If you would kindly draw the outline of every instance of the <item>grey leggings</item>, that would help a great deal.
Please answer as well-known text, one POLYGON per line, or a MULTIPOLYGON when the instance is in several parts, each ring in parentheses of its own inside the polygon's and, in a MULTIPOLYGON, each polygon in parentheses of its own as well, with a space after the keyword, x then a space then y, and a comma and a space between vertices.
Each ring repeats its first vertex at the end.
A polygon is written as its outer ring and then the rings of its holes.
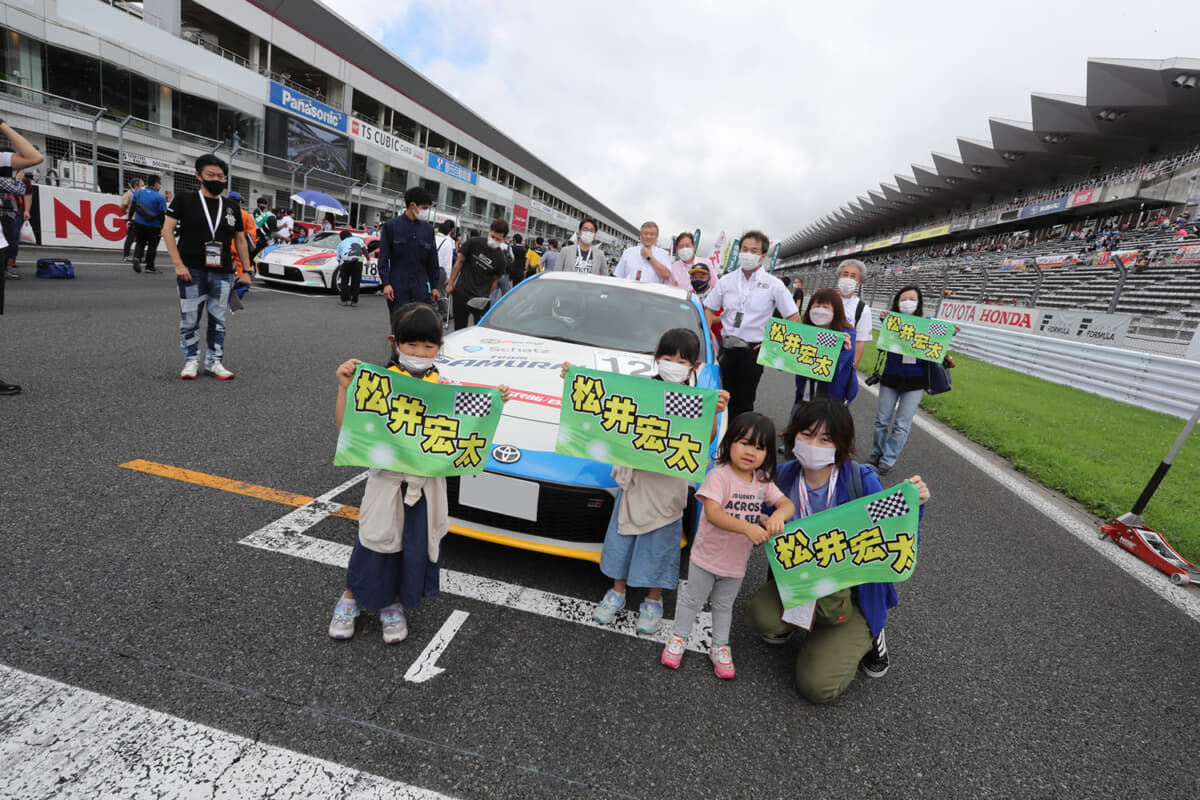
POLYGON ((712 609, 712 646, 728 645, 733 605, 743 580, 742 577, 728 577, 716 575, 695 564, 690 564, 687 583, 678 596, 673 634, 689 638, 697 617, 706 600, 710 602, 712 609))

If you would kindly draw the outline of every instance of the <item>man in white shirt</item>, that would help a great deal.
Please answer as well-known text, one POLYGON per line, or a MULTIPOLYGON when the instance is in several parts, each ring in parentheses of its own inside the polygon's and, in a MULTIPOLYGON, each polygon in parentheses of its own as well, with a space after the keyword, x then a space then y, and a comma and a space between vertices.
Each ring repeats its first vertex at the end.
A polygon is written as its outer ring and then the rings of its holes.
POLYGON ((730 394, 728 409, 731 419, 744 412, 753 410, 757 389, 763 370, 757 359, 766 325, 776 309, 788 320, 799 321, 799 311, 787 286, 780 280, 762 269, 771 242, 762 231, 751 230, 741 237, 736 269, 721 277, 703 302, 710 330, 719 317, 722 327, 721 353, 719 359, 723 386, 730 394))
POLYGON ((277 215, 279 218, 278 227, 275 233, 276 238, 283 243, 289 243, 293 237, 294 220, 289 210, 281 210, 277 215))
POLYGON ((656 245, 659 235, 658 225, 651 220, 641 226, 640 233, 641 245, 628 248, 623 253, 613 273, 614 277, 650 283, 668 283, 671 274, 670 270, 671 258, 666 250, 656 245))
POLYGON ((873 321, 869 305, 856 295, 862 284, 865 265, 859 259, 846 259, 839 266, 837 287, 841 295, 847 323, 855 326, 856 340, 853 364, 857 366, 863 354, 866 342, 871 339, 873 321))

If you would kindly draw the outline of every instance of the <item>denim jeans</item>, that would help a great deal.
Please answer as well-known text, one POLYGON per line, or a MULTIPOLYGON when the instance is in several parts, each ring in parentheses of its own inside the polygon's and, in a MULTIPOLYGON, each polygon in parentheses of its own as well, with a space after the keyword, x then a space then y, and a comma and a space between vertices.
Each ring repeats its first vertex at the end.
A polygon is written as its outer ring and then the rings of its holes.
POLYGON ((222 360, 229 297, 234 277, 232 274, 218 273, 200 269, 189 269, 192 278, 192 282, 185 282, 177 278, 181 309, 180 340, 181 348, 185 361, 199 360, 199 338, 198 331, 201 312, 207 307, 208 320, 207 331, 207 347, 205 365, 209 367, 222 360))
POLYGON ((882 455, 880 462, 889 466, 894 464, 905 444, 908 437, 912 421, 924 392, 919 389, 911 391, 899 392, 895 389, 881 384, 878 388, 878 405, 874 428, 873 450, 882 455))

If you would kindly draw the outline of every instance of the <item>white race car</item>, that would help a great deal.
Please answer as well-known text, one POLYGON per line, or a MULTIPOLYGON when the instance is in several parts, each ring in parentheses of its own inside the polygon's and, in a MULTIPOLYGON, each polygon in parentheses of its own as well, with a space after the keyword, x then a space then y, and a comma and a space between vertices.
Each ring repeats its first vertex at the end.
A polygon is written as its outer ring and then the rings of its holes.
MULTIPOLYGON (((512 398, 506 404, 482 475, 448 478, 451 524, 454 533, 520 548, 598 562, 604 537, 613 509, 617 486, 611 475, 611 464, 555 454, 563 381, 560 372, 564 362, 596 369, 650 377, 655 371, 653 352, 662 333, 673 328, 694 329, 703 344, 697 385, 719 389, 719 372, 701 307, 694 294, 680 289, 578 273, 552 272, 530 277, 505 295, 476 325, 447 335, 437 364, 443 380, 457 383, 512 387, 512 398)), ((683 527, 689 538, 695 533, 695 502, 691 499, 683 527)))
MULTIPOLYGON (((304 244, 267 246, 255 259, 257 274, 261 280, 268 282, 337 290, 338 270, 336 250, 341 238, 339 231, 324 231, 316 234, 304 244)), ((360 286, 364 290, 380 289, 376 257, 378 246, 378 237, 369 237, 366 241, 366 257, 360 286)))

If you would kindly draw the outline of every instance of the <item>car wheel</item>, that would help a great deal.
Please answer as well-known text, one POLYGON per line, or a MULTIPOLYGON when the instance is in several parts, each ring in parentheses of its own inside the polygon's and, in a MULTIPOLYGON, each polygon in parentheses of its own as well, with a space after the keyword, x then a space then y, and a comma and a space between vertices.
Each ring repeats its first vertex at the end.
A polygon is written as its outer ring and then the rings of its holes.
POLYGON ((329 288, 333 290, 336 293, 340 293, 339 287, 340 285, 340 278, 341 266, 335 269, 331 275, 329 288))

